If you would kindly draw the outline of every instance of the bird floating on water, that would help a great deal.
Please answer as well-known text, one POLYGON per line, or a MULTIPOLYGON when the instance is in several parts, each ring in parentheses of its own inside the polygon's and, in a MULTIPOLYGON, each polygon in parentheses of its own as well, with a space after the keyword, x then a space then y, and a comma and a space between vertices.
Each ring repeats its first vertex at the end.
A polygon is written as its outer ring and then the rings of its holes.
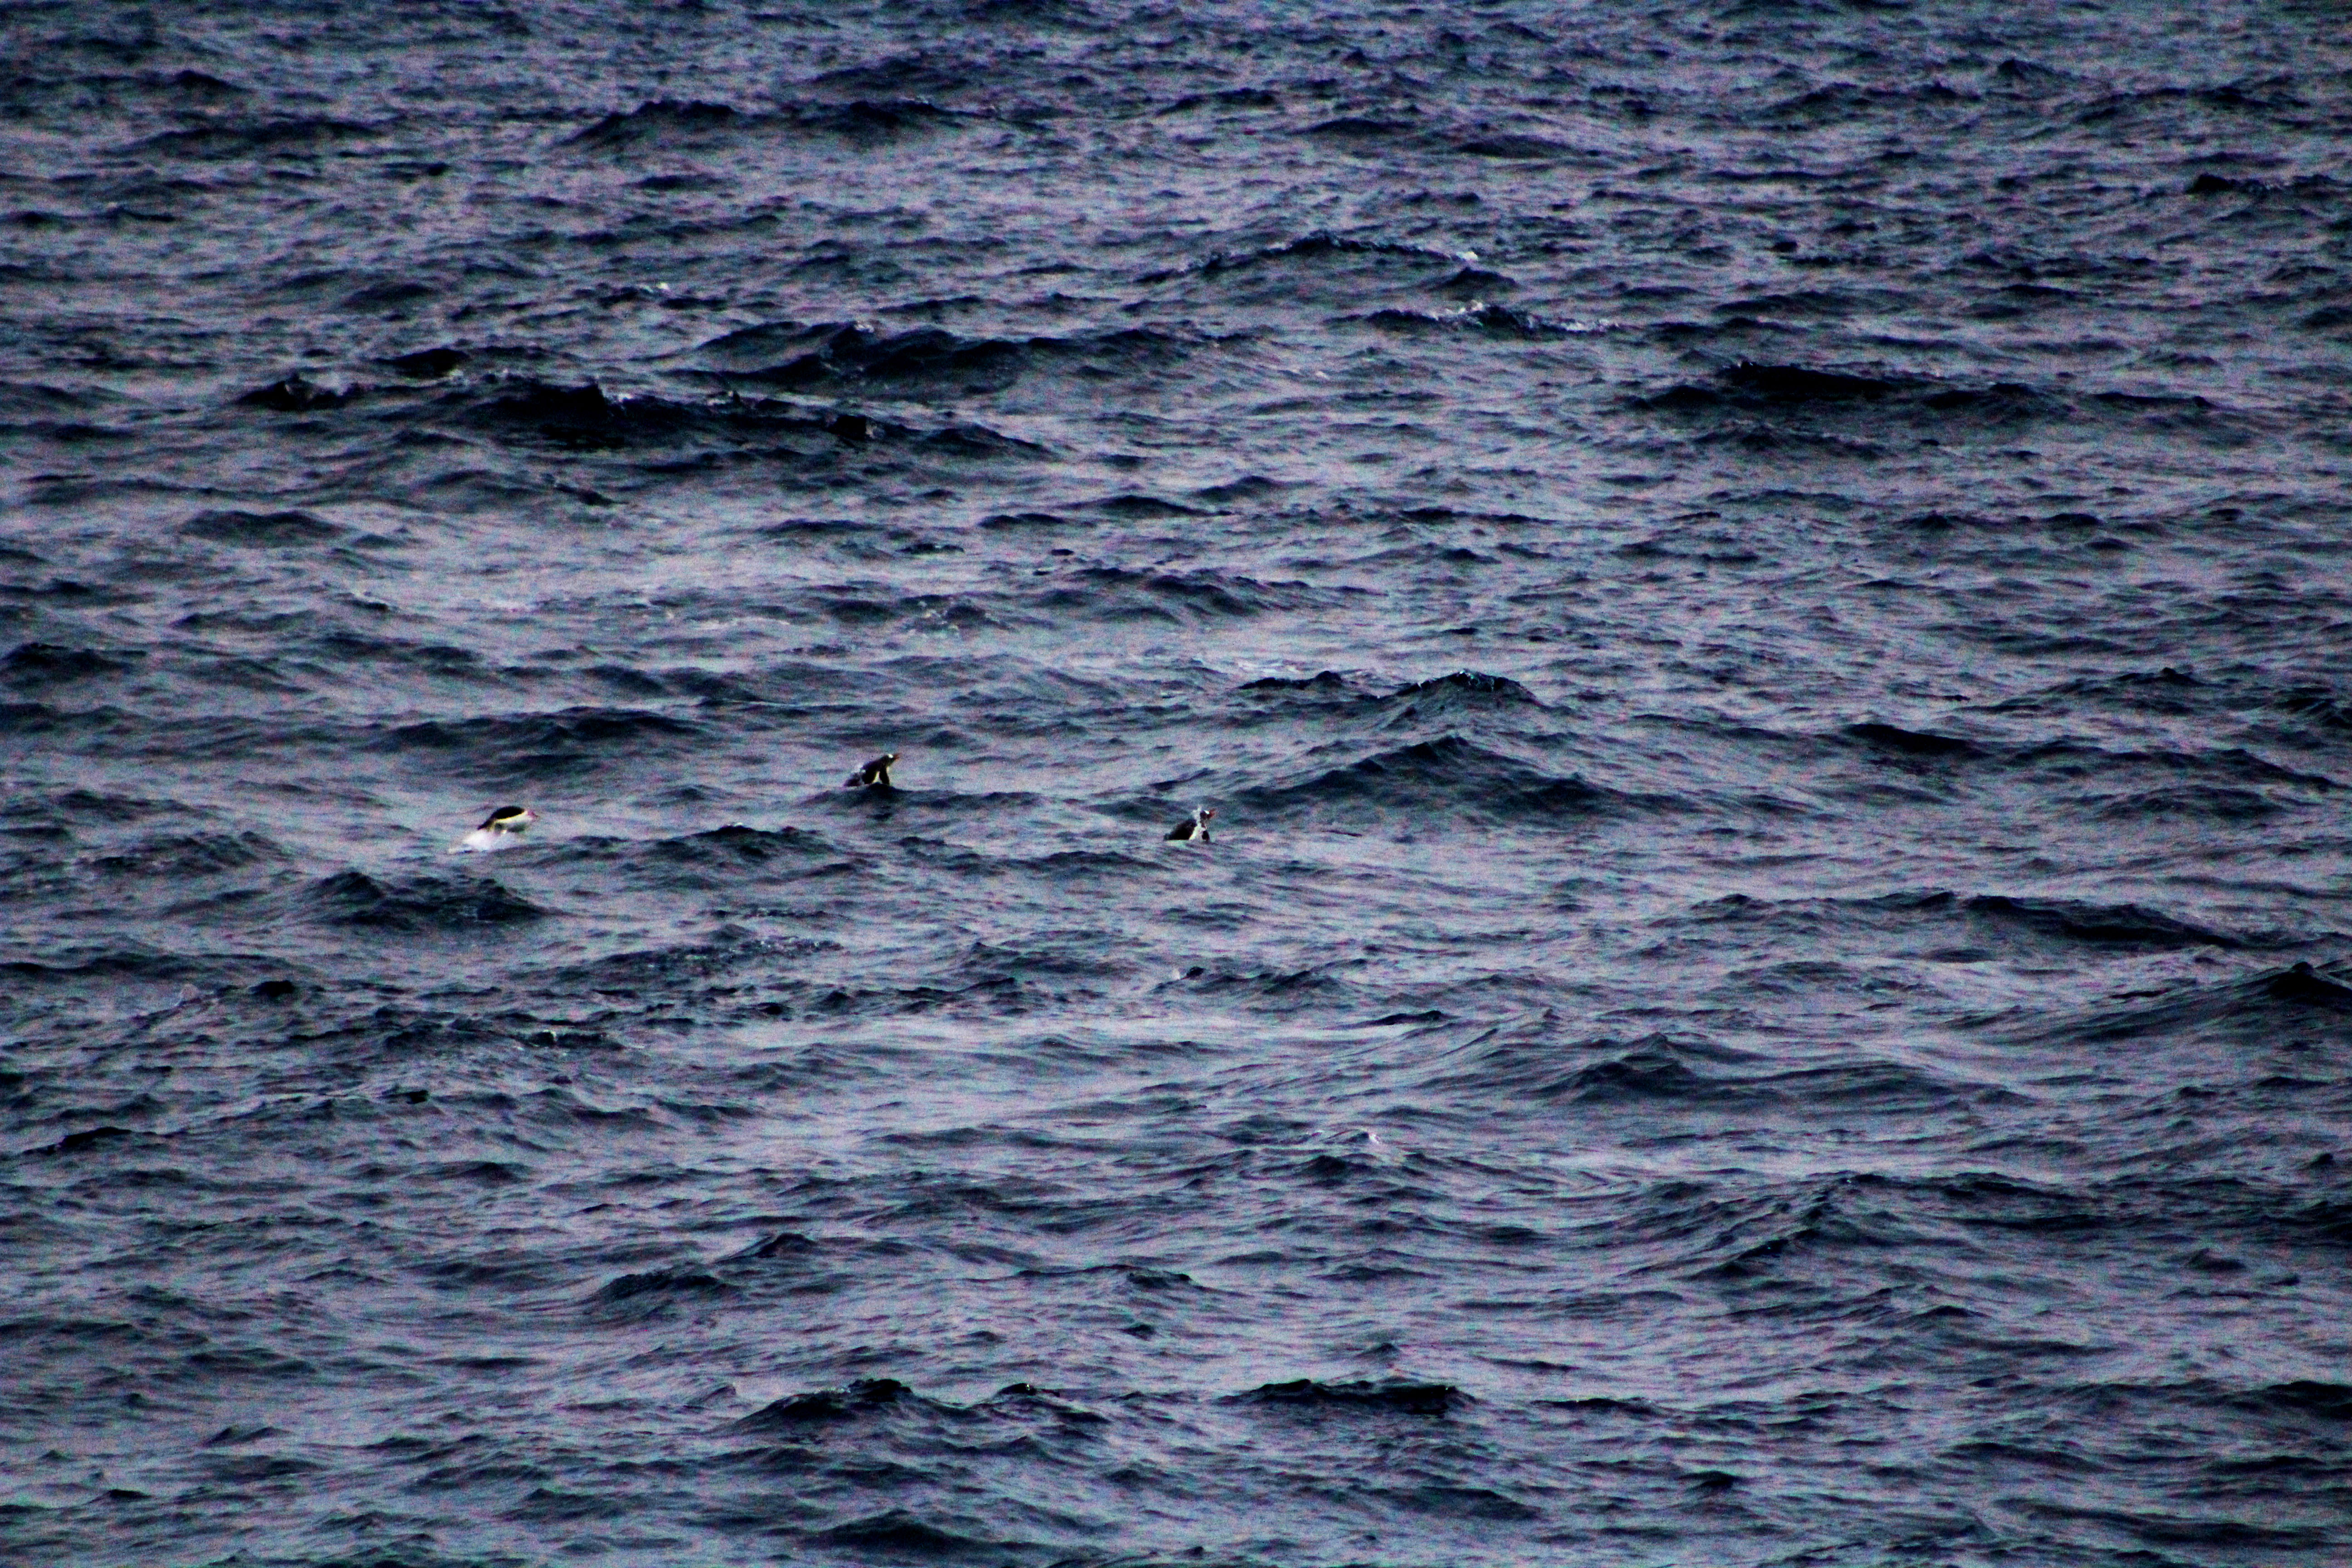
POLYGON ((898 760, 898 753, 890 751, 865 763, 846 779, 845 787, 889 789, 893 787, 889 775, 889 768, 898 760))
POLYGON ((520 805, 505 805, 493 810, 477 828, 468 833, 452 847, 452 852, 485 852, 504 848, 523 834, 537 818, 535 813, 520 805))
POLYGON ((1214 808, 1203 805, 1197 808, 1193 815, 1169 830, 1164 836, 1166 840, 1207 842, 1209 838, 1208 821, 1215 815, 1214 808))

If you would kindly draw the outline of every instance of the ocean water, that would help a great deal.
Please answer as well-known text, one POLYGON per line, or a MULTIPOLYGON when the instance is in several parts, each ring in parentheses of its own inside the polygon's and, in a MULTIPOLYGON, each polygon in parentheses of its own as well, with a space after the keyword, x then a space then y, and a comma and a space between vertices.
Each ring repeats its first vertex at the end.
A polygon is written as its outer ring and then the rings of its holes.
POLYGON ((0 1560, 27 1568, 809 1563, 2332 1568, 2352 1559, 2352 55, 2338 5, 1026 2, 129 5, 59 0, 0 16, 0 1560), (496 855, 449 847, 505 804, 539 820, 496 855), (893 751, 892 790, 841 784, 893 751), (1207 805, 1207 844, 1161 837, 1207 805))

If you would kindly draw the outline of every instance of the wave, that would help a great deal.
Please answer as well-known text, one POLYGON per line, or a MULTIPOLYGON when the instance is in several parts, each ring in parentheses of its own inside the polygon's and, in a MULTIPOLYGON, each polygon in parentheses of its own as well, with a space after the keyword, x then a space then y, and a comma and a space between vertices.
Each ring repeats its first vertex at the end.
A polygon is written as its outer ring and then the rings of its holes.
POLYGON ((79 416, 111 401, 89 392, 27 382, 0 382, 0 432, 50 433, 82 428, 79 416))
POLYGON ((480 656, 467 648, 438 643, 425 643, 335 629, 301 641, 300 652, 320 664, 336 667, 384 666, 414 669, 432 676, 493 678, 504 673, 489 668, 480 656))
MULTIPOLYGON (((2210 685, 2187 671, 2167 665, 2154 671, 2136 670, 2110 676, 2081 677, 2054 684, 2040 691, 1981 705, 1979 711, 1993 713, 2033 713, 2063 710, 2086 702, 2137 711, 2173 714, 2190 713, 2214 699, 2210 685)), ((1938 517, 1910 519, 1906 526, 2000 526, 1983 519, 1938 517)))
POLYGON ((2263 995, 2270 999, 2338 1011, 2352 1010, 2352 986, 2316 972, 2308 961, 2299 961, 2285 970, 2266 975, 2261 982, 2263 995))
POLYGON ((706 737, 704 724, 648 710, 581 706, 547 713, 497 715, 464 720, 434 720, 378 731, 373 743, 383 751, 453 754, 453 764, 482 776, 542 777, 635 761, 706 737))
POLYGON ((833 68, 810 77, 803 86, 854 97, 940 99, 963 90, 974 83, 974 62, 962 56, 940 57, 919 50, 864 64, 833 68))
POLYGON ((1557 777, 1516 758, 1481 747, 1455 734, 1370 754, 1293 785, 1251 787, 1233 795, 1237 813, 1261 818, 1307 817, 1358 821, 1368 816, 1410 813, 1424 816, 1434 828, 1463 820, 1504 824, 1588 816, 1612 809, 1626 798, 1575 777, 1557 777))
POLYGON ((2128 773, 2191 777, 2227 784, 2286 786, 2325 793, 2342 787, 2328 776, 2289 768, 2239 746, 2200 751, 2119 751, 2065 741, 2019 749, 2011 754, 2016 762, 2060 777, 2110 781, 2128 773))
POLYGON ((66 709, 37 701, 0 701, 0 734, 38 735, 71 731, 103 731, 116 729, 127 723, 129 716, 118 708, 66 709))
POLYGON ((1213 963, 1192 965, 1164 987, 1239 1000, 1276 1013, 1347 1011, 1362 1007, 1367 988, 1363 959, 1349 959, 1293 969, 1277 967, 1254 969, 1213 963))
POLYGON ((2352 1385, 2313 1380, 2297 1380, 2260 1387, 2252 1396, 2263 1405, 2294 1412, 2317 1415, 2329 1419, 2352 1421, 2352 1385))
POLYGON ((982 983, 1023 983, 1041 977, 1116 978, 1134 973, 1137 964, 1124 939, 1111 931, 1087 930, 1039 931, 1017 945, 974 941, 959 954, 948 973, 959 980, 976 979, 982 983))
POLYGON ((1052 449, 1043 445, 1006 435, 977 423, 960 421, 918 436, 908 445, 915 450, 943 458, 979 460, 1034 460, 1052 458, 1052 449))
POLYGON ((1367 115, 1343 115, 1323 120, 1302 129, 1301 135, 1344 142, 1382 142, 1415 134, 1422 129, 1418 122, 1411 120, 1367 115))
POLYGON ((169 155, 203 159, 228 159, 266 154, 299 154, 383 133, 392 126, 316 116, 284 116, 263 120, 228 119, 207 121, 185 129, 154 134, 137 143, 141 149, 169 155))
POLYGON ((20 689, 37 690, 135 670, 149 657, 142 651, 89 648, 38 642, 29 642, 17 645, 0 659, 0 679, 20 689))
POLYGON ((289 510, 268 514, 238 510, 209 510, 196 515, 182 525, 182 531, 192 537, 238 546, 280 548, 329 542, 345 536, 350 531, 306 512, 289 510))
POLYGON ((819 836, 793 826, 764 831, 736 823, 716 828, 635 847, 637 854, 666 862, 694 865, 765 863, 782 857, 797 859, 835 853, 834 847, 819 836))
POLYGON ((1500 129, 1479 123, 1454 123, 1375 114, 1352 114, 1329 117, 1301 129, 1297 133, 1360 155, 1391 158, 1412 153, 1520 162, 1595 161, 1592 152, 1540 132, 1500 129))
POLYGON ((451 345, 441 345, 386 357, 379 363, 406 377, 421 381, 437 380, 448 376, 469 362, 471 355, 451 345))
POLYGON ((1647 399, 1644 405, 1657 410, 1686 411, 1734 406, 1755 408, 1880 400, 1892 395, 1907 383, 1890 376, 1743 361, 1717 372, 1712 387, 1683 384, 1647 399))
POLYGON ((1966 740, 1928 732, 1909 731, 1889 723, 1870 721, 1848 725, 1844 733, 1874 749, 1913 758, 1960 758, 1980 754, 1979 746, 1966 740))
POLYGON ((1389 694, 1380 700, 1392 710, 1391 721, 1399 723, 1445 719, 1458 713, 1507 712, 1520 710, 1542 710, 1545 706, 1528 688, 1512 679, 1465 669, 1409 684, 1389 694))
POLYGON ((582 451, 619 450, 636 445, 719 434, 741 437, 832 437, 828 421, 795 406, 730 399, 716 402, 688 403, 654 395, 610 396, 594 381, 571 386, 523 377, 490 388, 488 395, 454 394, 446 411, 471 425, 499 434, 530 432, 558 447, 582 451))
MULTIPOLYGON (((870 1561, 868 1554, 883 1554, 894 1559, 953 1560, 995 1555, 1025 1557, 1035 1554, 1040 1547, 1035 1543, 940 1528, 905 1510, 896 1508, 807 1533, 804 1539, 815 1546, 847 1549, 870 1561)), ((1007 0, 982 0, 977 9, 1012 8, 1007 0)))
POLYGON ((610 988, 627 989, 684 982, 731 973, 751 963, 767 963, 826 950, 832 943, 802 939, 774 940, 760 937, 738 925, 723 925, 710 939, 614 952, 584 961, 551 966, 535 973, 544 980, 600 992, 610 988))
POLYGON ((1244 87, 1185 94, 1156 110, 1159 115, 1172 115, 1206 109, 1278 110, 1283 106, 1276 93, 1264 88, 1244 87))
POLYGON ((303 890, 300 900, 310 917, 325 924, 380 928, 402 931, 455 931, 541 920, 552 911, 516 894, 493 879, 421 876, 380 879, 354 868, 322 879, 303 890))
POLYGON ((1322 272, 1407 268, 1423 270, 1441 268, 1450 274, 1461 265, 1460 256, 1400 241, 1363 238, 1318 231, 1242 251, 1217 253, 1189 268, 1148 272, 1136 278, 1139 284, 1149 285, 1188 277, 1213 279, 1272 268, 1288 268, 1303 265, 1322 272))
MULTIPOLYGON (((2023 744, 1960 736, 1873 721, 1846 725, 1838 737, 1858 749, 1923 774, 1968 767, 2110 786, 2089 797, 2096 808, 2121 815, 2189 814, 2219 817, 2266 815, 2279 805, 2269 790, 2329 794, 2343 786, 2327 775, 2285 766, 2239 745, 2203 750, 2119 750, 2070 738, 2023 744), (2114 787, 2138 785, 2128 794, 2114 787)), ((2099 682, 2080 695, 2158 711, 2179 711, 2193 681, 2155 676, 2099 682)), ((2039 696, 1991 705, 1989 712, 2039 712, 2052 705, 2049 696, 2039 696)))
POLYGON ((411 487, 410 495, 434 510, 459 514, 488 514, 504 520, 519 508, 547 508, 569 501, 591 508, 608 508, 616 504, 614 498, 590 487, 543 477, 532 477, 479 468, 466 468, 432 474, 411 487))
POLYGON ((192 809, 175 801, 110 794, 77 786, 43 794, 27 791, 12 798, 0 808, 0 817, 32 817, 43 821, 91 823, 115 825, 144 820, 156 816, 192 809))
POLYGON ((235 400, 239 406, 257 407, 281 413, 303 413, 338 409, 366 395, 364 388, 333 387, 313 382, 299 372, 293 372, 275 382, 245 392, 235 400))
MULTIPOLYGON (((1627 1043, 1607 1038, 1564 1043, 1548 1021, 1486 1026, 1461 1043, 1439 1048, 1421 1086, 1453 1097, 1551 1100, 1580 1097, 1591 1092, 1639 1094, 1650 1089, 1674 1092, 1717 1081, 1711 1068, 1755 1067, 1762 1058, 1706 1039, 1654 1035, 1627 1043)), ((1416 1037, 1442 1037, 1448 1031, 1443 1027, 1417 1032, 1416 1037)))
POLYGON ((283 960, 257 954, 172 952, 133 943, 106 945, 66 945, 47 952, 41 961, 23 959, 0 961, 0 970, 22 982, 87 987, 99 983, 116 987, 136 982, 175 988, 191 984, 231 985, 255 972, 279 973, 287 967, 283 960))
POLYGON ((697 1301, 736 1293, 733 1286, 712 1273, 686 1266, 680 1266, 618 1276, 604 1284, 590 1298, 587 1305, 601 1315, 639 1321, 665 1314, 684 1301, 697 1301))
POLYGON ((700 832, 641 843, 600 836, 583 836, 555 841, 535 851, 535 860, 551 868, 608 868, 633 885, 673 889, 740 887, 751 880, 782 880, 855 874, 861 862, 845 857, 820 835, 793 826, 771 830, 730 824, 700 832))
POLYGON ((2069 944, 2161 949, 2209 946, 2227 949, 2243 945, 2242 938, 2130 904, 2103 905, 2078 900, 2017 898, 2002 895, 1980 895, 1968 899, 1961 910, 1973 920, 1994 928, 2020 931, 2069 944))
MULTIPOLYGON (((674 456, 678 447, 719 442, 746 459, 793 458, 816 464, 863 448, 908 451, 949 460, 1050 458, 1049 448, 964 419, 927 430, 856 412, 818 410, 799 403, 739 395, 731 385, 759 375, 699 373, 729 384, 726 397, 688 400, 649 393, 613 395, 593 381, 572 385, 520 375, 449 390, 423 410, 426 421, 450 421, 508 444, 541 445, 583 454, 646 451, 646 472, 695 475, 724 458, 706 444, 681 460, 674 456), (673 455, 654 458, 655 448, 673 455)), ((612 499, 586 487, 465 468, 428 482, 427 490, 467 485, 488 489, 491 503, 551 491, 608 506, 612 499)), ((306 384, 288 394, 289 382, 250 395, 270 407, 329 408, 369 394, 364 387, 330 395, 306 384)), ((869 391, 892 384, 886 374, 869 391)))
POLYGON ((907 133, 949 126, 970 117, 968 112, 947 110, 922 98, 892 97, 786 102, 766 111, 746 112, 722 101, 648 100, 631 110, 611 112, 567 139, 565 145, 615 153, 703 145, 715 140, 756 136, 822 134, 863 142, 892 139, 907 133))
POLYGON ((888 333, 859 322, 838 321, 814 323, 776 322, 739 329, 706 342, 693 353, 717 380, 793 389, 861 389, 886 395, 928 395, 942 390, 981 395, 1003 391, 1033 370, 1051 368, 1096 379, 1162 374, 1194 353, 1204 340, 1159 328, 1118 328, 1059 336, 967 338, 933 325, 888 333))
POLYGON ((1570 337, 1588 330, 1582 326, 1553 321, 1535 314, 1497 304, 1479 304, 1460 310, 1442 313, 1388 307, 1349 319, 1384 331, 1406 334, 1443 331, 1474 331, 1496 338, 1522 341, 1540 341, 1570 337))
POLYGON ((1266 582, 1238 574, 1211 570, 1148 572, 1119 567, 1088 566, 1062 574, 1034 602, 1055 612, 1074 612, 1117 620, 1251 617, 1262 614, 1342 605, 1358 596, 1360 590, 1315 587, 1302 581, 1266 582))
POLYGON ((961 388, 977 392, 1000 391, 1017 381, 1026 356, 1023 344, 1001 339, 965 340, 941 328, 928 327, 886 335, 856 322, 822 323, 780 338, 768 336, 772 328, 730 333, 704 346, 740 360, 750 347, 797 349, 790 359, 732 372, 734 379, 782 387, 803 387, 840 382, 901 384, 953 382, 961 388))
POLYGON ((1453 1384, 1393 1379, 1327 1382, 1302 1378, 1287 1382, 1265 1384, 1245 1393, 1227 1396, 1230 1402, 1276 1408, 1351 1413, 1385 1413, 1439 1417, 1465 1410, 1477 1402, 1453 1384))
POLYGON ((1307 678, 1265 677, 1243 683, 1236 690, 1265 694, 1268 698, 1286 701, 1304 700, 1321 701, 1342 700, 1356 701, 1379 700, 1371 694, 1361 690, 1347 677, 1328 668, 1307 678))
POLYGON ((886 1411, 913 1409, 944 1413, 953 1408, 922 1396, 898 1379, 887 1378, 861 1379, 845 1388, 816 1390, 778 1398, 734 1423, 736 1429, 745 1431, 793 1430, 814 1424, 832 1424, 886 1411))
MULTIPOLYGON (((2231 446, 2245 438, 2242 416, 2200 395, 2114 389, 2059 394, 2021 383, 2000 382, 1973 386, 1880 367, 1835 367, 1741 360, 1716 370, 1709 383, 1685 382, 1632 402, 1638 410, 1688 416, 1722 415, 1743 418, 1769 414, 1826 414, 1856 409, 1927 422, 1962 420, 2002 426, 2032 420, 2126 419, 2152 430, 2175 430, 2231 446)), ((1825 438, 1817 434, 1758 426, 1783 441, 1825 438)), ((1763 324, 1742 310, 1721 326, 1763 324)))
POLYGON ((1446 1054, 1461 1061, 1426 1082, 1451 1094, 1655 1110, 1680 1108, 1811 1115, 1871 1115, 1925 1111, 2020 1099, 2008 1091, 1890 1060, 1864 1058, 1769 1071, 1769 1059, 1701 1038, 1656 1034, 1625 1043, 1604 1039, 1562 1044, 1547 1032, 1520 1030, 1476 1039, 1446 1054))
POLYGON ((2106 998, 2084 1005, 2023 1015, 2003 1012, 1979 1021, 1978 1026, 1999 1038, 2056 1045, 2077 1050, 2110 1040, 2145 1041, 2150 1048, 2164 1041, 2218 1041, 2251 1047, 2273 1045, 2302 1031, 2336 1026, 2352 1008, 2352 984, 2336 968, 2305 961, 2228 981, 2161 989, 2153 997, 2106 998))
POLYGON ((2258 791, 2221 786, 2188 785, 2096 798, 2093 805, 2095 816, 2110 821, 2143 821, 2173 818, 2194 818, 2220 822, 2256 822, 2273 816, 2286 808, 2277 800, 2258 791))
POLYGON ((888 98, 856 98, 844 101, 813 100, 786 104, 757 120, 758 127, 796 134, 826 135, 861 143, 893 140, 916 133, 950 129, 975 118, 975 110, 948 109, 923 98, 892 97, 888 98))
POLYGON ((163 1140, 147 1131, 110 1125, 99 1125, 67 1133, 51 1143, 25 1152, 30 1155, 51 1158, 67 1158, 90 1153, 131 1151, 146 1152, 163 1146, 163 1140))
MULTIPOLYGON (((2003 1219, 2043 1214, 2066 1198, 1993 1175, 1913 1178, 1842 1172, 1792 1178, 1668 1179, 1645 1187, 1622 1225, 1630 1237, 1656 1249, 1659 1257, 1646 1268, 1704 1280, 1740 1280, 1776 1276, 1795 1281, 1815 1279, 1842 1253, 1903 1254, 1929 1268, 1937 1256, 1971 1249, 1971 1230, 1997 1227, 2003 1219)), ((1810 1314, 1824 1305, 1810 1293, 1770 1311, 1810 1314)), ((1942 1326, 1937 1311, 1911 1314, 1910 1331, 1942 1326)))
POLYGON ((1444 144, 1446 150, 1461 155, 1517 162, 1552 161, 1572 158, 1595 161, 1592 153, 1559 139, 1528 132, 1485 132, 1449 138, 1444 144))
POLYGON ((1956 89, 1939 79, 1922 84, 1896 87, 1863 87, 1843 81, 1807 90, 1767 106, 1761 112, 1776 119, 1799 118, 1810 121, 1837 121, 1884 108, 1909 109, 1923 106, 1944 107, 1979 102, 1979 95, 1956 89))
POLYGON ((634 146, 650 142, 692 141, 713 130, 733 126, 746 119, 729 104, 698 100, 656 100, 645 101, 633 110, 609 113, 568 139, 571 144, 595 147, 634 146))
POLYGON ((214 875, 287 858, 285 849, 257 833, 247 831, 232 834, 179 834, 151 837, 89 860, 89 869, 103 875, 177 880, 214 875))
POLYGON ((55 95, 77 109, 88 110, 92 94, 113 110, 143 103, 175 109, 190 105, 218 106, 235 103, 252 97, 252 89, 202 70, 184 67, 175 71, 157 69, 129 73, 112 71, 61 77, 40 77, 28 72, 20 74, 0 90, 0 100, 15 107, 27 106, 55 95))

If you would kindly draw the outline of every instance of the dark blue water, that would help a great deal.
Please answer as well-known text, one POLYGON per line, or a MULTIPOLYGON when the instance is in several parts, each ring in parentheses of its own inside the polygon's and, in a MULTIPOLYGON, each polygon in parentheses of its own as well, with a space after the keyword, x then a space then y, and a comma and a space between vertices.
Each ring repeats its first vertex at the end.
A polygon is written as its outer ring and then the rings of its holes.
POLYGON ((2352 100, 2341 10, 2311 5, 873 4, 62 4, 0 18, 0 1559, 26 1566, 817 1563, 2333 1568, 2352 1557, 2352 100), (539 820, 494 856, 448 848, 504 804, 539 820), (840 786, 891 750, 893 791, 840 786), (1161 837, 1208 805, 1211 843, 1161 837))

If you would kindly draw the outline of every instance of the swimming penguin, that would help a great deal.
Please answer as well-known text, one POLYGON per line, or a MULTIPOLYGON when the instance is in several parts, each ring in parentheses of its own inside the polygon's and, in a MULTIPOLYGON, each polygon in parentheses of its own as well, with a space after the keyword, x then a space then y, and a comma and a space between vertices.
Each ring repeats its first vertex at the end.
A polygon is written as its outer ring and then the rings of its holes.
POLYGON ((1166 840, 1207 842, 1209 838, 1208 822, 1215 814, 1213 808, 1204 805, 1197 808, 1192 816, 1178 824, 1164 835, 1166 840))
POLYGON ((452 852, 484 852, 503 848, 524 833, 536 819, 536 814, 522 806, 506 805, 492 811, 476 829, 468 833, 452 847, 452 852))
POLYGON ((898 753, 891 751, 866 763, 847 778, 844 787, 888 789, 893 788, 889 775, 889 768, 898 761, 898 753))

